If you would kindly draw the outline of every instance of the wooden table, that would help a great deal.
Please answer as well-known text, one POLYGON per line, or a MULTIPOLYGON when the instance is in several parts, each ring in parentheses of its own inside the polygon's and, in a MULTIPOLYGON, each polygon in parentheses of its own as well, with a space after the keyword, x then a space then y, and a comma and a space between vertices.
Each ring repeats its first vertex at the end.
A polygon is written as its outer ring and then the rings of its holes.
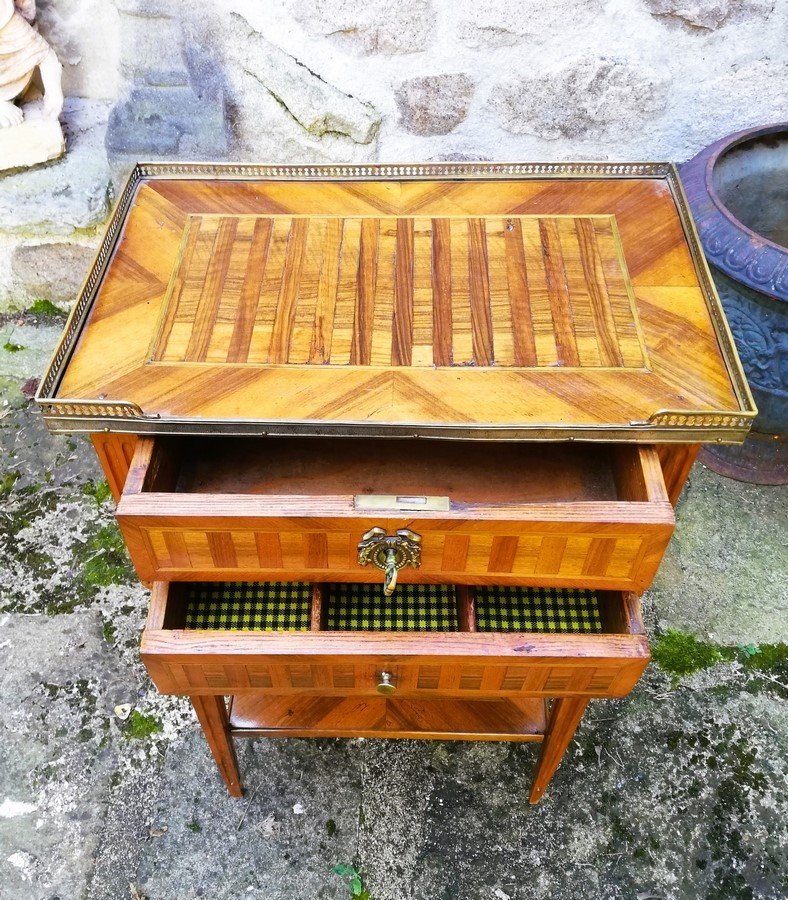
POLYGON ((159 691, 189 695, 231 794, 242 793, 231 737, 269 735, 387 736, 543 741, 530 799, 540 799, 591 697, 619 697, 631 690, 650 658, 637 599, 653 578, 674 528, 674 507, 701 442, 742 442, 756 411, 673 168, 658 164, 462 164, 306 167, 139 164, 127 184, 37 397, 52 431, 89 432, 117 503, 117 517, 135 567, 152 596, 140 652, 159 691), (581 607, 590 618, 555 619, 581 607))

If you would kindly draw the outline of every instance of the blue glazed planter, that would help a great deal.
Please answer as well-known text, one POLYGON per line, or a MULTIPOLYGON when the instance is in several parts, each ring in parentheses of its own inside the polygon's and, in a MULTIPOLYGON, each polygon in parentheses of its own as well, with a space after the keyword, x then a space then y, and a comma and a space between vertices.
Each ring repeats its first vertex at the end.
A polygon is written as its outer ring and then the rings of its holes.
POLYGON ((681 167, 681 174, 698 231, 759 412, 750 437, 742 447, 715 447, 705 451, 704 462, 716 471, 743 480, 764 483, 788 483, 788 123, 737 132, 709 146, 681 167))

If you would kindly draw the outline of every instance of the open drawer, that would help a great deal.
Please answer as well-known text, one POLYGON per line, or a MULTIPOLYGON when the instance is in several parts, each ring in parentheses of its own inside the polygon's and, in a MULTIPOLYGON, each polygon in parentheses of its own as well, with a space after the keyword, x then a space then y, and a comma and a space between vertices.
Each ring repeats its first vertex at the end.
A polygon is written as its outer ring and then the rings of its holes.
POLYGON ((378 586, 337 584, 156 583, 153 587, 149 617, 140 654, 160 692, 192 695, 213 694, 301 695, 330 697, 463 698, 467 700, 573 695, 614 697, 628 694, 650 659, 637 597, 631 592, 407 585, 393 600, 384 599, 378 586))
POLYGON ((366 531, 378 526, 390 535, 407 528, 421 537, 421 566, 401 568, 398 579, 404 583, 526 584, 642 590, 650 584, 673 530, 674 519, 656 450, 652 446, 599 444, 529 444, 384 440, 200 437, 140 437, 116 515, 141 580, 315 580, 383 582, 383 573, 373 565, 360 565, 358 545, 366 531))

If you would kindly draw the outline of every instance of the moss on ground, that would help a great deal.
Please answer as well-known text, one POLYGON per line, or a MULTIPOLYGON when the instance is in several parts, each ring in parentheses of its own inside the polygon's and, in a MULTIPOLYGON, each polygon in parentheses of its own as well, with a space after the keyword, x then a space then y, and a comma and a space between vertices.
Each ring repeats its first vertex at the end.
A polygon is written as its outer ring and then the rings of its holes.
POLYGON ((25 311, 32 315, 49 318, 62 318, 66 315, 63 311, 50 301, 42 298, 43 299, 36 299, 25 311))
POLYGON ((14 471, 7 471, 0 476, 0 496, 6 496, 11 493, 15 484, 19 477, 19 473, 14 471))
POLYGON ((733 647, 700 640, 688 633, 674 629, 670 629, 658 635, 652 643, 652 657, 655 663, 672 678, 675 686, 682 678, 721 663, 738 662, 742 669, 756 680, 762 679, 781 692, 788 694, 788 644, 784 643, 733 647))
POLYGON ((132 576, 128 555, 121 535, 115 523, 108 523, 100 528, 88 541, 81 555, 84 560, 80 577, 84 586, 90 589, 128 582, 132 576))
POLYGON ((161 723, 153 716, 147 716, 134 709, 131 713, 124 733, 128 739, 144 740, 161 731, 162 729, 161 723))
POLYGON ((116 630, 114 624, 108 619, 104 619, 102 627, 104 639, 108 646, 114 646, 116 637, 116 630))
POLYGON ((108 484, 105 480, 95 481, 89 480, 83 487, 83 493, 87 496, 93 497, 99 507, 111 497, 111 491, 108 484))
MULTIPOLYGON (((5 504, 4 515, 0 517, 0 556, 15 575, 12 583, 7 584, 0 600, 0 612, 43 612, 49 615, 68 613, 93 601, 98 589, 115 585, 134 583, 135 577, 123 540, 114 521, 98 520, 92 511, 82 537, 64 538, 69 548, 70 563, 67 567, 50 555, 50 551, 57 555, 59 540, 53 540, 49 547, 50 534, 44 530, 41 541, 19 538, 25 529, 37 526, 43 518, 54 511, 64 499, 55 491, 38 484, 37 490, 15 488, 16 473, 11 472, 0 478, 0 497, 12 495, 12 501, 5 504)), ((102 482, 84 492, 99 501, 103 497, 102 482)))
POLYGON ((691 634, 674 629, 670 629, 658 636, 652 647, 652 658, 661 668, 675 679, 690 675, 724 660, 727 655, 722 648, 710 642, 700 641, 691 634))

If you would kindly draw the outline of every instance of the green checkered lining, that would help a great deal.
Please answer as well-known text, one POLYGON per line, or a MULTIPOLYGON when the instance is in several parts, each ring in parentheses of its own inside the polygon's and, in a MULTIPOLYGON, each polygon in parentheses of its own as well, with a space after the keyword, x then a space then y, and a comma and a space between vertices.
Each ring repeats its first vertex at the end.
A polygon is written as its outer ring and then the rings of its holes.
POLYGON ((488 586, 476 588, 476 606, 477 628, 479 632, 501 632, 594 633, 602 631, 597 595, 594 591, 552 588, 526 588, 499 586, 488 586))
MULTIPOLYGON (((187 584, 185 629, 303 631, 310 629, 312 584, 301 582, 210 582, 187 584)), ((392 597, 385 598, 378 584, 342 584, 326 585, 326 629, 332 631, 375 631, 442 632, 458 630, 455 589, 450 585, 400 585, 392 597)), ((487 586, 476 588, 477 629, 481 632, 597 633, 602 631, 597 594, 592 591, 566 589, 487 586)))
POLYGON ((434 632, 458 631, 458 624, 455 591, 452 585, 400 585, 391 597, 384 597, 380 584, 341 584, 330 584, 327 589, 327 606, 326 629, 332 631, 379 631, 434 632))
POLYGON ((293 582, 215 582, 211 583, 190 583, 187 588, 185 629, 248 630, 310 630, 312 587, 311 583, 293 582))

